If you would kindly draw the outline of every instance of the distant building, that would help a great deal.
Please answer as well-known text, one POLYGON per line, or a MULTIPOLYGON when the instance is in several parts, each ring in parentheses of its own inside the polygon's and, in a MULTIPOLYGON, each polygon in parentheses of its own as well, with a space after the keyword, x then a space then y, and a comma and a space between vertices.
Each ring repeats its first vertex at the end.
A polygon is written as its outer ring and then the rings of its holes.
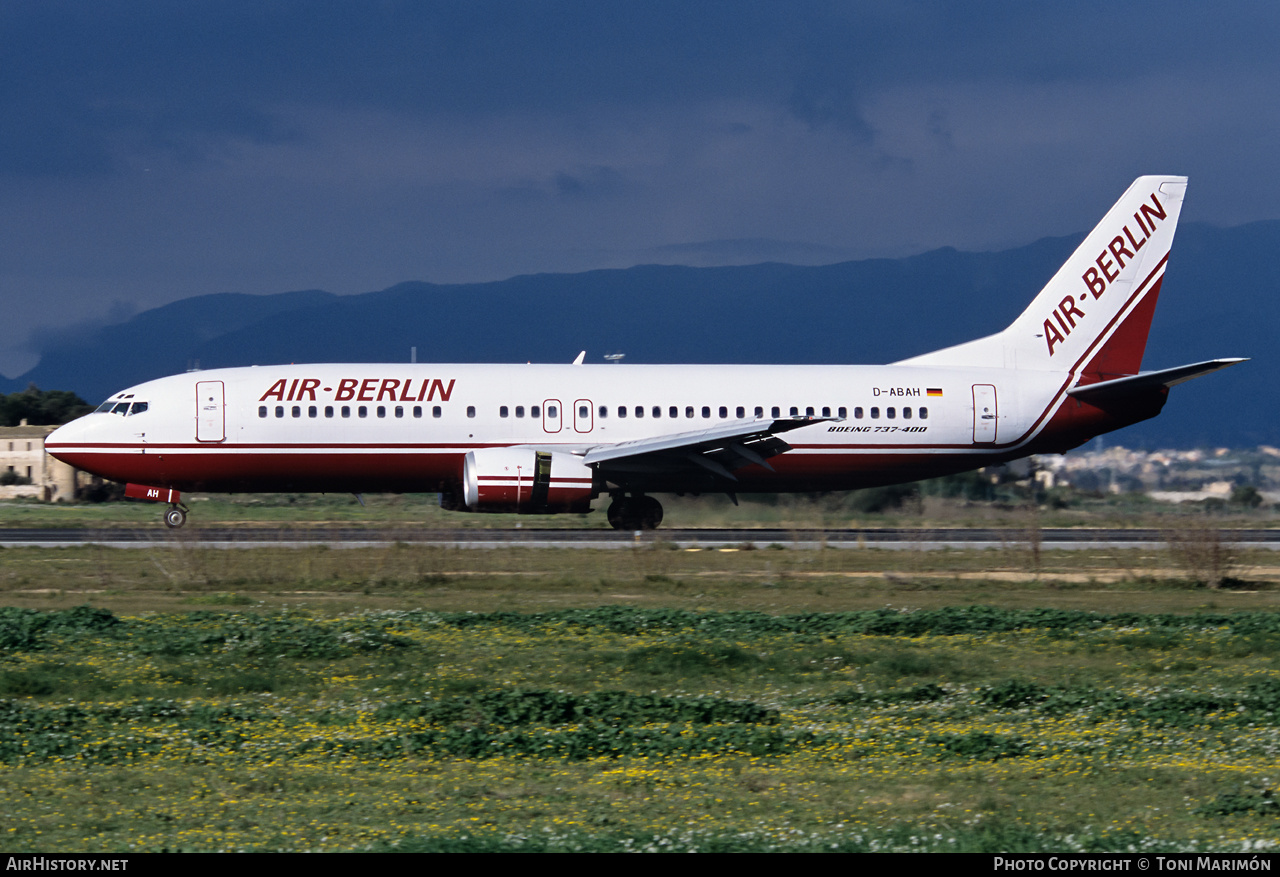
POLYGON ((45 437, 57 426, 29 426, 24 419, 18 427, 0 427, 0 476, 11 473, 21 479, 29 479, 29 483, 15 484, 0 484, 0 498, 32 497, 48 501, 70 501, 75 499, 78 471, 47 454, 44 448, 45 437))

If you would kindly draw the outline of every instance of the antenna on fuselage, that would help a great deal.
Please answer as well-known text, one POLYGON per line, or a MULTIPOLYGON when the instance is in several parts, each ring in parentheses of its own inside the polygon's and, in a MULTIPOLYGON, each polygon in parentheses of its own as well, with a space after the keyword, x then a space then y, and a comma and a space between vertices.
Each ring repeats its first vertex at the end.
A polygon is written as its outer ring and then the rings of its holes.
POLYGON ((417 346, 411 346, 411 358, 410 360, 411 364, 416 364, 417 360, 417 346))
POLYGON ((603 358, 608 362, 616 364, 621 362, 625 357, 626 353, 615 353, 611 354, 606 354, 603 358))

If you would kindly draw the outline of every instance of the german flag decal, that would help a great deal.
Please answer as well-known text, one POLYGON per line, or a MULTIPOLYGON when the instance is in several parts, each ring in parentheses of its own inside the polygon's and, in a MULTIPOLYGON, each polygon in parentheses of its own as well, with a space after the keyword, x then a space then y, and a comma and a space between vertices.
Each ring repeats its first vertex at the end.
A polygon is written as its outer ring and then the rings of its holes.
POLYGON ((926 393, 927 397, 943 397, 943 392, 941 388, 927 388, 926 393))

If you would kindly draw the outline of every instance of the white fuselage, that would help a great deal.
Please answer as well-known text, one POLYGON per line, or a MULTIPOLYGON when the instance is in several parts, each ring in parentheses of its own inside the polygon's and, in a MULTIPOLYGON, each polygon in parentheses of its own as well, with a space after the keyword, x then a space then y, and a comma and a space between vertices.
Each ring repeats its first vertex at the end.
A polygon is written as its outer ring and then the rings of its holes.
POLYGON ((773 471, 755 465, 736 473, 741 491, 844 489, 966 469, 1031 453, 1053 410, 1065 400, 1066 375, 1050 372, 886 366, 741 366, 324 364, 225 369, 188 373, 141 384, 113 396, 102 409, 145 401, 141 413, 99 411, 60 429, 50 437, 50 450, 78 467, 117 480, 210 490, 439 490, 458 479, 464 454, 477 448, 519 446, 580 454, 596 447, 706 429, 724 422, 806 415, 824 419, 786 434, 791 450, 771 460, 773 471))

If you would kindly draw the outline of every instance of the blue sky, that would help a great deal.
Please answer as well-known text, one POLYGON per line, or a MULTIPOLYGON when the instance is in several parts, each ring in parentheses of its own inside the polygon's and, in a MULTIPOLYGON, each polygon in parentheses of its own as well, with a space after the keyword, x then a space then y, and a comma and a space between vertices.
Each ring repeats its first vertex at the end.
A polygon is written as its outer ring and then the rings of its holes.
POLYGON ((1260 3, 1148 3, 464 2, 6 2, 0 4, 0 294, 7 330, 0 337, 0 372, 14 377, 33 365, 41 339, 192 295, 228 291, 267 293, 312 288, 355 294, 406 280, 467 281, 658 262, 709 265, 775 260, 810 263, 910 254, 941 246, 988 251, 1090 228, 1136 175, 1180 172, 1193 177, 1183 220, 1229 225, 1280 217, 1280 176, 1274 168, 1280 135, 1280 5, 1260 3))

